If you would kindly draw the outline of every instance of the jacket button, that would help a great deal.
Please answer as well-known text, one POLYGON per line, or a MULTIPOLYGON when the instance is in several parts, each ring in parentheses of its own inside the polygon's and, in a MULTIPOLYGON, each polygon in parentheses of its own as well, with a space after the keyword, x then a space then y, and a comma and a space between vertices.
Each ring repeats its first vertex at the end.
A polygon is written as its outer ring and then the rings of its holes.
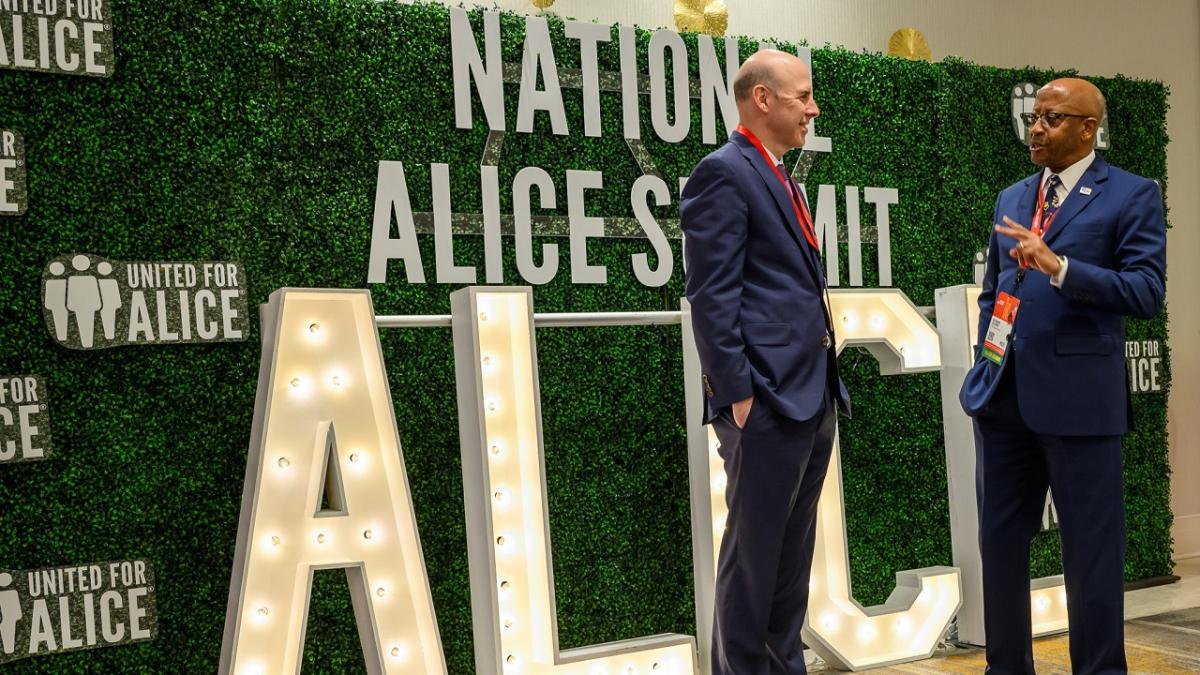
POLYGON ((821 343, 822 347, 826 349, 830 348, 832 342, 830 336, 826 335, 822 337, 821 343))

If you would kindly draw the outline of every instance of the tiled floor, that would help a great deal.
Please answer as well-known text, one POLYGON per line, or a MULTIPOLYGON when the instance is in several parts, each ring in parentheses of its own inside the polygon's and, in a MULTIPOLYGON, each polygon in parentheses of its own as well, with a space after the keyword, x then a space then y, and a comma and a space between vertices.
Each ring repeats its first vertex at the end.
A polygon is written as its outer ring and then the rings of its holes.
MULTIPOLYGON (((1187 625, 1179 625, 1172 613, 1200 607, 1200 557, 1176 562, 1175 573, 1182 580, 1171 584, 1127 592, 1125 598, 1126 614, 1125 646, 1131 674, 1164 675, 1200 672, 1200 634, 1195 618, 1187 625)), ((892 667, 863 671, 878 675, 905 674, 982 673, 985 665, 983 650, 978 648, 960 649, 951 647, 940 651, 934 658, 892 667)), ((1061 635, 1034 640, 1035 660, 1039 675, 1066 675, 1070 673, 1067 635, 1061 635)), ((827 674, 835 672, 818 661, 810 667, 809 672, 827 674)))
POLYGON ((1173 584, 1127 592, 1125 596, 1125 616, 1127 620, 1183 609, 1200 607, 1200 557, 1195 557, 1187 560, 1177 561, 1175 567, 1175 573, 1182 580, 1173 584))

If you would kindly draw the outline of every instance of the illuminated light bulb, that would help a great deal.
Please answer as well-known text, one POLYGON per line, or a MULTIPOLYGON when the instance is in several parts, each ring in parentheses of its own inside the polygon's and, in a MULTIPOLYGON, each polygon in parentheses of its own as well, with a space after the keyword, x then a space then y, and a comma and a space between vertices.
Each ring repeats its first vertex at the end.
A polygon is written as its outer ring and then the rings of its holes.
POLYGON ((499 585, 501 591, 506 592, 511 591, 511 583, 506 580, 502 580, 499 585))
POLYGON ((505 493, 501 490, 496 490, 493 495, 494 499, 497 503, 503 503, 506 497, 505 493))
POLYGON ((636 675, 637 671, 636 667, 632 666, 627 666, 624 671, 625 675, 636 675))
POLYGON ((660 670, 660 663, 656 662, 654 662, 651 667, 652 670, 656 671, 660 670))
POLYGON ((489 399, 486 404, 486 408, 489 413, 495 413, 498 409, 498 402, 494 399, 489 399))
POLYGON ((509 654, 506 658, 506 663, 511 666, 515 666, 517 662, 517 659, 515 655, 509 654))
POLYGON ((825 613, 821 619, 821 626, 826 630, 831 631, 836 629, 838 624, 836 616, 831 613, 825 613))
POLYGON ((259 662, 251 662, 245 666, 241 671, 242 675, 264 675, 265 671, 265 666, 259 662))
POLYGON ((386 589, 382 586, 381 586, 377 588, 376 593, 378 597, 384 597, 386 594, 386 589))
POLYGON ((270 542, 272 546, 277 547, 281 545, 281 538, 276 535, 270 537, 270 542))
POLYGON ((727 519, 727 515, 722 515, 715 520, 714 527, 716 531, 721 532, 724 530, 727 519))
POLYGON ((870 321, 872 328, 879 330, 885 327, 886 322, 882 314, 875 314, 871 317, 870 321))
POLYGON ((286 457, 281 456, 277 461, 277 466, 281 469, 287 469, 290 465, 290 460, 286 457))
POLYGON ((489 319, 489 313, 485 310, 481 310, 478 314, 479 320, 482 322, 487 322, 489 319))
POLYGON ((309 325, 308 328, 309 333, 315 335, 319 334, 321 330, 321 326, 317 323, 314 322, 309 325))
POLYGON ((722 491, 726 488, 727 482, 727 477, 724 475, 718 475, 712 482, 712 488, 717 491, 722 491))
POLYGON ((872 641, 876 636, 876 629, 869 623, 864 623, 860 628, 858 632, 860 639, 864 641, 872 641))
POLYGON ((1067 594, 1064 588, 1059 591, 1059 599, 1061 603, 1065 605, 1067 602, 1067 594))
POLYGON ((302 381, 300 377, 295 377, 290 380, 290 385, 294 388, 298 388, 302 385, 302 381))
POLYGON ((343 383, 343 378, 339 375, 333 375, 330 379, 331 384, 336 387, 341 387, 343 383))
POLYGON ((498 547, 504 547, 506 544, 506 539, 503 535, 496 537, 496 543, 498 547))
POLYGON ((353 463, 359 463, 361 459, 360 454, 356 452, 352 452, 349 457, 350 461, 353 463))
POLYGON ((503 621, 503 627, 507 630, 511 630, 514 625, 514 619, 510 616, 506 616, 503 621))
POLYGON ((907 634, 911 627, 911 622, 907 616, 900 616, 896 621, 894 627, 896 633, 902 636, 907 634))
POLYGON ((842 314, 842 321, 845 327, 850 330, 856 329, 859 322, 857 313, 848 311, 842 314))
POLYGON ((407 658, 408 654, 408 649, 407 645, 401 644, 396 644, 391 647, 389 653, 393 659, 400 660, 407 658))
POLYGON ((328 537, 325 533, 321 532, 316 535, 316 541, 318 544, 322 544, 326 543, 328 537))
POLYGON ((260 606, 256 611, 259 616, 264 618, 269 615, 269 609, 265 606, 260 606))
POLYGON ((498 457, 501 453, 501 446, 496 443, 492 443, 489 448, 491 455, 498 457))
POLYGON ((369 540, 373 538, 373 531, 370 529, 366 529, 368 530, 364 530, 363 535, 362 535, 364 539, 369 540))
POLYGON ((1044 596, 1046 595, 1039 595, 1036 599, 1035 604, 1038 612, 1043 612, 1047 611, 1050 603, 1049 599, 1044 596))
POLYGON ((490 355, 482 356, 481 363, 485 369, 490 370, 494 367, 495 363, 495 359, 490 355))

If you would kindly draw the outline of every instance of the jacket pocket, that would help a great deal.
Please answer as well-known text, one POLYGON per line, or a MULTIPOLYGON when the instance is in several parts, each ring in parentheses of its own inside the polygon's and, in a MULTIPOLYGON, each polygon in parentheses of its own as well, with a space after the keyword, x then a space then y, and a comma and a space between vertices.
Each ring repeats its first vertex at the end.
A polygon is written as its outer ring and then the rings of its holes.
POLYGON ((742 333, 746 344, 765 345, 785 345, 791 342, 791 325, 786 323, 747 323, 742 325, 742 333))
POLYGON ((1106 334, 1074 333, 1055 334, 1055 353, 1061 355, 1084 354, 1107 355, 1113 353, 1114 345, 1112 337, 1106 334))

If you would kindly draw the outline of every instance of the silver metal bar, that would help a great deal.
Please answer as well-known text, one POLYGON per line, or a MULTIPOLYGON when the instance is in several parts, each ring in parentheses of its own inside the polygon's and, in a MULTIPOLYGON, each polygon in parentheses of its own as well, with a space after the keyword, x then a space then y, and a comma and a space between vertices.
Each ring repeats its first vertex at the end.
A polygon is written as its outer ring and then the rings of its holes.
MULTIPOLYGON (((681 324, 681 311, 659 311, 655 312, 596 312, 574 313, 534 313, 534 326, 540 328, 618 326, 677 325, 681 324)), ((451 328, 451 315, 381 315, 376 317, 377 327, 382 328, 451 328)), ((932 319, 935 314, 933 307, 920 307, 921 313, 932 319)))

